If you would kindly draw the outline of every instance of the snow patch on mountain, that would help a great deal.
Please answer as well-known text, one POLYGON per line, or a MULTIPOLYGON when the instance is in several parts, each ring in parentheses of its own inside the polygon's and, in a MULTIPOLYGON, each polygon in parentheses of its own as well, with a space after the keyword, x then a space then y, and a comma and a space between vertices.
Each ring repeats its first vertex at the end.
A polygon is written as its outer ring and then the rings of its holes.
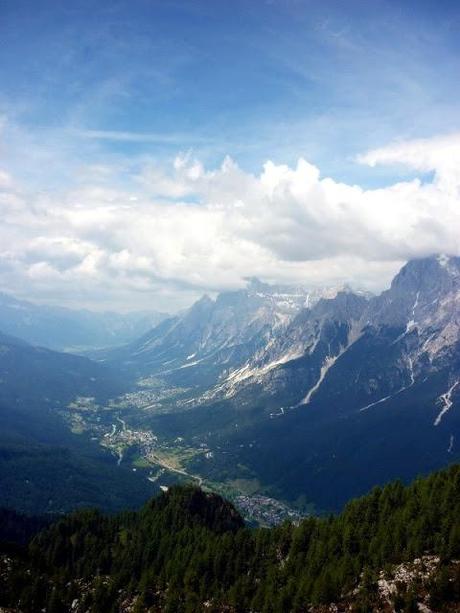
POLYGON ((416 326, 415 315, 416 310, 419 302, 420 291, 417 291, 416 298, 414 304, 412 308, 412 317, 408 322, 406 328, 406 334, 414 327, 416 326))
POLYGON ((409 354, 406 357, 408 367, 409 383, 408 385, 403 385, 402 387, 392 394, 387 395, 359 409, 359 413, 365 411, 377 405, 382 404, 387 401, 395 397, 405 391, 411 388, 415 383, 414 364, 413 359, 409 354))
POLYGON ((407 360, 409 368, 410 384, 408 387, 410 387, 415 384, 414 368, 413 361, 409 354, 408 356, 407 354, 407 360))
POLYGON ((298 406, 306 405, 310 403, 312 396, 317 392, 324 380, 329 370, 333 367, 336 362, 350 347, 353 344, 362 336, 362 328, 358 322, 352 322, 352 324, 348 336, 347 342, 345 346, 340 348, 339 352, 335 355, 328 355, 325 359, 320 370, 320 375, 317 381, 300 402, 298 406))
POLYGON ((225 390, 225 397, 230 397, 234 395, 238 388, 238 384, 248 379, 261 380, 261 378, 275 368, 290 361, 298 358, 302 356, 302 352, 295 349, 262 366, 255 366, 251 367, 250 363, 245 364, 244 366, 233 371, 229 374, 224 383, 219 386, 215 391, 220 391, 225 390))
POLYGON ((401 389, 394 394, 386 396, 361 408, 358 410, 361 412, 365 411, 372 407, 380 404, 385 402, 394 396, 395 396, 400 393, 401 389))
POLYGON ((440 396, 438 400, 441 402, 442 406, 441 410, 434 422, 434 426, 438 426, 441 422, 444 415, 449 411, 453 404, 452 397, 453 392, 457 386, 460 380, 456 380, 449 389, 445 393, 440 396))
POLYGON ((440 254, 437 256, 437 260, 442 267, 446 268, 449 262, 449 257, 445 254, 440 254))
POLYGON ((327 356, 324 361, 321 367, 320 371, 320 375, 317 381, 314 386, 310 389, 306 395, 299 404, 299 406, 309 404, 312 396, 318 390, 331 367, 332 367, 343 352, 342 352, 335 356, 327 356))

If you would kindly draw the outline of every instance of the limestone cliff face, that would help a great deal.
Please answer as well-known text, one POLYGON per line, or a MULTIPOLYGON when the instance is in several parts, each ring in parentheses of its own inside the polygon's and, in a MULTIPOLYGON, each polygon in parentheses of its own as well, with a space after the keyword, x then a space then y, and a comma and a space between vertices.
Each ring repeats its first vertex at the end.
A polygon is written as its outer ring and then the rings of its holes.
POLYGON ((245 289, 221 294, 214 300, 205 296, 180 316, 165 321, 112 358, 134 367, 143 374, 161 374, 200 387, 199 403, 251 394, 251 389, 260 396, 275 397, 277 404, 293 406, 310 403, 315 395, 327 391, 332 371, 346 367, 349 378, 341 382, 343 393, 351 392, 359 409, 412 386, 428 374, 447 368, 452 371, 450 378, 456 381, 460 336, 460 257, 434 256, 408 262, 395 277, 389 289, 378 296, 370 296, 347 289, 308 290, 290 287, 270 286, 252 278, 245 289))

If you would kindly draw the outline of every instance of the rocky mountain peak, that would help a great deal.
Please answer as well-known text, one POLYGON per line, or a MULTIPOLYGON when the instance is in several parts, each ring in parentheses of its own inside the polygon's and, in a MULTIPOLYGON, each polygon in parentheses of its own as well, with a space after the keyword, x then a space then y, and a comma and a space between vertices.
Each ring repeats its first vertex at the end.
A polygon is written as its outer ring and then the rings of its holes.
POLYGON ((335 297, 331 298, 323 298, 319 300, 314 310, 316 316, 323 317, 328 317, 337 321, 341 320, 345 321, 352 320, 358 320, 362 314, 367 305, 368 299, 363 295, 356 294, 350 288, 339 291, 335 297))
POLYGON ((435 291, 450 291, 454 286, 459 284, 460 272, 460 257, 450 256, 443 254, 419 259, 411 260, 407 262, 393 280, 391 286, 392 291, 402 288, 406 292, 420 291, 422 293, 429 293, 435 291))
POLYGON ((432 256, 409 261, 394 278, 389 289, 371 301, 368 319, 375 325, 387 325, 391 327, 405 327, 409 329, 432 327, 433 323, 442 315, 443 319, 459 307, 460 289, 460 258, 444 256, 432 256))
POLYGON ((244 279, 247 283, 246 288, 249 292, 270 292, 271 288, 269 284, 262 282, 259 278, 255 277, 248 277, 244 279))
POLYGON ((206 294, 204 294, 201 298, 196 301, 190 308, 190 310, 195 309, 195 310, 204 309, 208 308, 214 304, 214 301, 206 294))

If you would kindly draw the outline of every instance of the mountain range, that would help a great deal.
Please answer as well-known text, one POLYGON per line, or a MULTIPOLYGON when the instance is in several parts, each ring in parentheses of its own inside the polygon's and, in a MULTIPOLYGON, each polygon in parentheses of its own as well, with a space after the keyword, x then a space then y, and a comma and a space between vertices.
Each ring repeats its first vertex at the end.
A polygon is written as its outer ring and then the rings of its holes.
POLYGON ((460 400, 460 257, 435 256, 408 262, 395 277, 390 288, 377 297, 346 289, 317 291, 313 297, 306 291, 281 290, 253 282, 244 290, 219 295, 215 300, 205 297, 179 317, 167 319, 136 342, 103 356, 104 362, 133 374, 133 378, 153 376, 181 390, 175 397, 168 397, 168 414, 152 412, 143 422, 156 432, 170 437, 181 436, 207 446, 213 456, 197 456, 188 463, 193 472, 213 480, 243 480, 260 483, 263 490, 293 502, 302 498, 324 509, 337 509, 352 495, 361 494, 374 484, 396 477, 411 478, 420 472, 432 470, 459 457, 460 417, 456 408, 460 400))
POLYGON ((167 315, 154 310, 122 314, 111 312, 94 312, 87 310, 76 310, 60 307, 37 304, 27 301, 18 299, 6 293, 0 293, 0 330, 4 333, 21 338, 34 345, 38 345, 61 351, 76 351, 123 344, 138 337, 160 322, 167 315))
MULTIPOLYGON (((281 501, 302 510, 325 512, 341 509, 347 500, 395 477, 407 481, 419 474, 431 471, 460 459, 460 258, 439 255, 410 261, 398 273, 387 290, 377 297, 345 287, 320 289, 274 286, 250 278, 245 289, 204 297, 179 315, 168 317, 136 339, 117 347, 89 352, 90 359, 50 351, 4 335, 0 341, 0 400, 7 409, 9 423, 27 423, 29 440, 45 416, 76 437, 113 454, 113 470, 131 470, 133 481, 146 481, 143 497, 152 491, 152 483, 166 487, 176 480, 196 481, 245 502, 252 496, 281 501)), ((4 317, 0 327, 11 331, 15 318, 4 317)))

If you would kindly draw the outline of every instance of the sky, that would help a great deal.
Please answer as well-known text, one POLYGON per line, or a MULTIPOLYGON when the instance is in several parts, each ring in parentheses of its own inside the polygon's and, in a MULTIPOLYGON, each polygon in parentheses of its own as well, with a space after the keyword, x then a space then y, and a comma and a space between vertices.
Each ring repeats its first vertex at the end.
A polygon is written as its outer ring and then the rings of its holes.
POLYGON ((460 256, 460 7, 457 2, 422 0, 323 1, 303 0, 101 0, 97 1, 0 0, 0 290, 29 300, 99 310, 175 310, 186 307, 203 294, 244 287, 246 277, 258 276, 263 281, 314 286, 347 284, 379 292, 407 259, 442 252, 460 256))

